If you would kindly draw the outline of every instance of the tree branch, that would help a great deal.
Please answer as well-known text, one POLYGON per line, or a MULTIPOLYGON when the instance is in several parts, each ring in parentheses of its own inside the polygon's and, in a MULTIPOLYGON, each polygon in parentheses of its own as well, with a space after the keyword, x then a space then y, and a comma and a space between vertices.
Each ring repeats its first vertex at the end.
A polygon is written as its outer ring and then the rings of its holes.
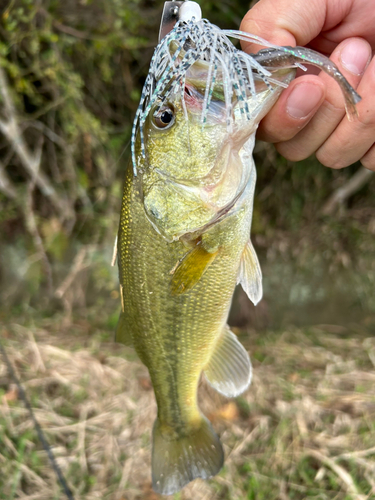
POLYGON ((0 191, 4 194, 9 198, 14 199, 16 199, 17 195, 17 193, 6 172, 5 169, 4 165, 0 162, 0 191))
POLYGON ((335 191, 333 193, 323 207, 321 211, 321 215, 332 215, 338 206, 342 206, 345 201, 352 195, 365 185, 373 176, 374 172, 367 169, 362 166, 344 185, 335 191))
POLYGON ((63 297, 74 281, 79 272, 88 267, 88 264, 84 264, 85 259, 88 251, 88 247, 82 247, 76 255, 70 270, 64 281, 60 285, 54 294, 56 297, 61 299, 63 297))
POLYGON ((0 130, 9 142, 20 160, 24 168, 41 191, 50 201, 65 220, 74 217, 73 211, 66 201, 60 197, 49 180, 39 169, 41 161, 42 149, 42 143, 39 144, 35 152, 31 152, 23 137, 18 124, 16 111, 8 89, 6 78, 3 70, 0 66, 0 91, 2 98, 7 121, 0 120, 0 130))
POLYGON ((52 271, 50 263, 46 252, 44 246, 43 241, 41 237, 38 229, 34 212, 33 207, 33 197, 32 197, 35 186, 35 184, 32 179, 28 184, 27 193, 25 201, 24 210, 24 214, 25 222, 27 229, 33 238, 34 244, 42 260, 47 279, 47 283, 49 296, 51 296, 53 292, 53 282, 52 271))

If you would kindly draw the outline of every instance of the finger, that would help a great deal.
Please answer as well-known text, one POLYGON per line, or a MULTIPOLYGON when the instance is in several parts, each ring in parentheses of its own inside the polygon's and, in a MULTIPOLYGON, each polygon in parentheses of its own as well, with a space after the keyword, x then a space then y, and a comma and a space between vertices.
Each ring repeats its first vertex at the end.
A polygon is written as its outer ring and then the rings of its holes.
MULTIPOLYGON (((373 1, 365 0, 353 2, 353 0, 302 0, 260 0, 246 15, 241 24, 241 30, 264 38, 277 45, 308 45, 322 53, 331 54, 338 44, 346 39, 356 37, 364 37, 375 49, 375 32, 374 28, 375 12, 373 1)), ((243 50, 247 52, 257 52, 260 48, 242 41, 243 50)))
POLYGON ((375 145, 370 148, 370 149, 364 156, 361 160, 362 165, 366 168, 370 170, 375 171, 375 145))
POLYGON ((308 75, 295 79, 281 95, 276 103, 260 124, 257 136, 258 139, 268 142, 277 142, 290 140, 308 123, 323 102, 325 97, 325 85, 318 76, 308 75))
MULTIPOLYGON (((245 16, 241 24, 241 30, 264 38, 273 43, 280 45, 305 45, 311 40, 318 36, 320 32, 326 28, 326 17, 330 12, 329 0, 312 0, 308 2, 305 0, 260 0, 245 16)), ((245 42, 242 44, 243 50, 256 52, 258 49, 245 42)), ((351 0, 341 0, 341 5, 349 5, 351 0)), ((341 8, 335 10, 341 14, 341 8)), ((336 25, 342 19, 339 19, 334 25, 336 25)), ((343 11, 342 16, 345 15, 343 11)))
POLYGON ((334 132, 317 151, 316 155, 321 163, 332 168, 342 168, 351 165, 366 155, 368 157, 364 161, 371 167, 371 153, 367 153, 373 145, 375 141, 375 100, 374 96, 375 86, 375 59, 374 57, 365 72, 363 77, 359 84, 357 90, 363 99, 357 104, 358 115, 358 119, 351 122, 345 119, 341 122, 334 132))
MULTIPOLYGON (((300 132, 291 140, 277 144, 277 148, 280 153, 288 159, 295 161, 301 160, 316 152, 333 132, 344 117, 345 113, 345 103, 343 95, 339 89, 336 82, 326 74, 322 72, 318 77, 324 82, 326 89, 325 100, 316 113, 304 129, 300 132)), ((330 58, 337 64, 339 69, 353 87, 357 88, 366 67, 371 57, 371 47, 365 40, 358 38, 343 41, 336 49, 330 58)))

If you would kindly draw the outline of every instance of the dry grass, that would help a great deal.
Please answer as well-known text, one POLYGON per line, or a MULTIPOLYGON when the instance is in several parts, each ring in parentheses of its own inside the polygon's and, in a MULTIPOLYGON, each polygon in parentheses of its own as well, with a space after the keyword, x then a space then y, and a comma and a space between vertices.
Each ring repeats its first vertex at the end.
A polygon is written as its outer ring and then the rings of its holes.
MULTIPOLYGON (((182 500, 257 499, 375 499, 375 338, 366 338, 366 334, 328 326, 301 331, 251 333, 247 341, 255 369, 254 381, 249 391, 235 401, 226 401, 203 383, 200 392, 201 406, 221 435, 226 451, 226 464, 219 476, 208 482, 196 480, 173 498, 182 500)), ((162 497, 152 492, 150 480, 150 435, 156 409, 147 371, 130 350, 100 339, 100 335, 85 337, 35 327, 25 328, 15 324, 1 334, 12 362, 29 395, 35 413, 49 440, 76 499, 155 500, 162 497)), ((0 364, 0 499, 47 500, 64 498, 27 414, 8 375, 4 364, 0 364)))

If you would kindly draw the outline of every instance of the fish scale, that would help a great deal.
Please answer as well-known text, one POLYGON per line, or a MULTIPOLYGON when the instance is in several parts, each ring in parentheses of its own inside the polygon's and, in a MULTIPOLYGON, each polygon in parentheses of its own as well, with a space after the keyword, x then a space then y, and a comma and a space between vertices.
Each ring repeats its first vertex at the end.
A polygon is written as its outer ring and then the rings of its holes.
POLYGON ((175 415, 178 407, 183 420, 189 421, 191 411, 194 416, 197 412, 196 400, 197 386, 202 369, 208 362, 217 334, 225 325, 231 299, 236 282, 236 263, 247 238, 245 231, 245 240, 221 255, 205 274, 192 293, 171 297, 169 287, 171 269, 186 253, 186 247, 180 242, 167 243, 163 237, 147 230, 149 223, 145 215, 140 195, 129 167, 124 194, 118 244, 119 250, 120 280, 123 284, 124 292, 124 309, 127 313, 127 327, 132 337, 132 341, 143 363, 148 367, 153 383, 161 416, 172 427, 177 421, 169 415, 175 415), (142 304, 143 315, 138 316, 139 304, 142 304), (190 399, 195 404, 185 406, 184 401, 190 399), (169 390, 172 386, 175 396, 171 398, 169 390), (165 383, 165 377, 170 377, 170 383, 165 383))

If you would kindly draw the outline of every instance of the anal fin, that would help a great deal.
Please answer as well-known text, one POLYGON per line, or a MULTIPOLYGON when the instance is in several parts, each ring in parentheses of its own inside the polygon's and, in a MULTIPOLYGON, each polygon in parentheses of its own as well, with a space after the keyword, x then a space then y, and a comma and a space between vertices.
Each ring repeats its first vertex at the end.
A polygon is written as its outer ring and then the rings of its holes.
POLYGON ((208 268, 212 263, 217 255, 218 251, 211 253, 205 250, 200 241, 194 246, 194 248, 188 251, 179 263, 174 271, 170 285, 172 294, 177 295, 182 294, 193 288, 199 281, 208 268))
POLYGON ((207 366, 204 370, 205 375, 209 383, 220 393, 227 397, 236 397, 246 390, 250 384, 252 376, 252 368, 248 353, 239 341, 234 333, 230 331, 228 325, 216 344, 215 349, 207 366))
POLYGON ((253 246, 250 240, 247 243, 243 252, 240 264, 238 281, 252 302, 256 305, 261 299, 263 294, 262 281, 262 275, 260 265, 253 246))

